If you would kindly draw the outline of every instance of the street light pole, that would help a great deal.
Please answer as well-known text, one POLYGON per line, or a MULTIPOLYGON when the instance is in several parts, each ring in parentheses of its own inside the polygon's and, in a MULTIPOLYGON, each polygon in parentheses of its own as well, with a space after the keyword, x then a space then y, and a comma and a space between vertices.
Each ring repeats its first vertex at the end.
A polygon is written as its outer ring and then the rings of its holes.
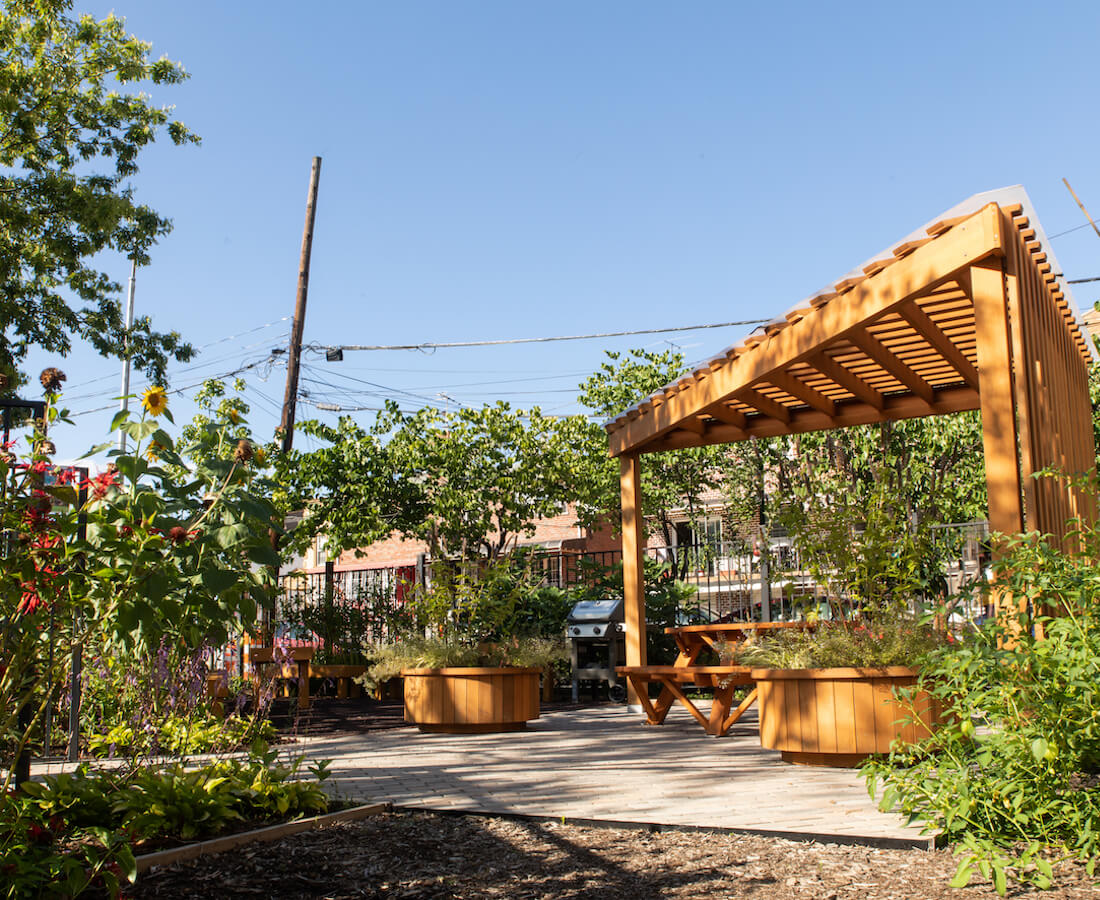
MULTIPOLYGON (((126 344, 122 370, 120 411, 127 411, 130 389, 130 373, 131 369, 130 348, 130 338, 129 333, 133 325, 134 315, 134 303, 136 280, 136 260, 132 260, 131 271, 128 284, 128 294, 125 323, 126 333, 126 344)), ((126 433, 120 429, 118 439, 118 448, 121 454, 126 451, 126 433)))

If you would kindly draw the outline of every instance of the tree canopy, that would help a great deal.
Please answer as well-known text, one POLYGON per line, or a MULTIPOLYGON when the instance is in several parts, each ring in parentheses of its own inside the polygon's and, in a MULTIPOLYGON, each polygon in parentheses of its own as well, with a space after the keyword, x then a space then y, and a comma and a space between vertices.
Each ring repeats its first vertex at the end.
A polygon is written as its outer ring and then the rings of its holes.
POLYGON ((499 556, 521 535, 533 533, 535 521, 561 513, 588 484, 581 469, 586 437, 583 420, 576 417, 549 418, 536 409, 523 412, 501 402, 490 406, 446 411, 430 408, 404 414, 391 405, 368 432, 346 417, 335 428, 314 421, 300 424, 300 431, 325 440, 329 445, 308 453, 294 451, 277 459, 277 481, 284 487, 287 508, 303 507, 308 513, 289 546, 300 547, 304 539, 323 530, 331 551, 356 549, 393 534, 425 542, 435 557, 499 556))
MULTIPOLYGON (((0 285, 0 371, 21 377, 18 368, 31 346, 65 355, 75 339, 84 340, 106 357, 125 354, 127 333, 118 296, 121 287, 99 268, 103 251, 117 251, 143 265, 154 242, 170 230, 170 221, 136 200, 129 179, 138 172, 138 154, 164 131, 175 144, 197 143, 199 138, 171 116, 171 107, 155 106, 138 87, 173 85, 188 77, 180 65, 167 59, 150 60, 150 45, 126 33, 123 20, 112 15, 99 21, 88 15, 70 17, 72 0, 4 0, 0 17, 0 285)), ((148 318, 139 318, 130 332, 130 355, 137 367, 162 382, 166 358, 189 359, 192 351, 176 333, 155 333, 148 318)))
MULTIPOLYGON (((642 498, 646 519, 655 524, 667 544, 673 543, 673 512, 686 512, 690 520, 699 513, 701 496, 716 485, 718 448, 705 448, 647 454, 643 467, 642 498)), ((634 349, 625 354, 609 351, 599 369, 580 385, 579 401, 598 417, 609 418, 620 413, 650 394, 680 377, 687 370, 681 353, 671 350, 656 352, 634 349)), ((617 523, 620 505, 619 462, 608 458, 606 431, 596 422, 587 426, 591 447, 587 455, 590 489, 587 505, 581 510, 589 524, 610 515, 617 523)))

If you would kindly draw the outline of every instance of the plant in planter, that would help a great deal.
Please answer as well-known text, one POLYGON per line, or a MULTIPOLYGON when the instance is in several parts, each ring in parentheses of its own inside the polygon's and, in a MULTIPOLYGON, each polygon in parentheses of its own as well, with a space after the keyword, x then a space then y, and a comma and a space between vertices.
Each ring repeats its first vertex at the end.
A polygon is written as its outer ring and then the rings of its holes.
POLYGON ((535 589, 531 575, 506 564, 494 564, 481 571, 447 570, 436 566, 432 587, 412 602, 419 629, 386 643, 368 646, 365 651, 372 662, 362 682, 372 688, 398 675, 404 679, 405 718, 423 731, 466 732, 517 731, 539 715, 539 679, 544 669, 565 656, 563 641, 512 632, 522 599, 535 589))
POLYGON ((759 692, 761 741, 765 747, 780 750, 786 762, 852 767, 872 754, 888 753, 895 739, 911 743, 924 737, 939 721, 938 707, 925 692, 911 697, 912 707, 899 702, 894 690, 916 684, 923 656, 947 640, 921 616, 921 596, 932 582, 927 571, 928 546, 927 529, 913 528, 891 506, 888 479, 884 477, 856 520, 846 499, 835 504, 816 496, 787 519, 806 566, 819 584, 827 585, 829 619, 821 621, 814 610, 809 617, 810 629, 776 632, 727 649, 726 658, 750 667, 759 692))

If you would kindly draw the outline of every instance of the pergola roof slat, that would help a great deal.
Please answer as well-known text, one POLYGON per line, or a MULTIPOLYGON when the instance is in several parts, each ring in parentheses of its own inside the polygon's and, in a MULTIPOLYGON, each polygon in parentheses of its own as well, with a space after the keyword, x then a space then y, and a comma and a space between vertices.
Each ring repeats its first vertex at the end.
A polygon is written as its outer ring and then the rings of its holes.
MULTIPOLYGON (((850 276, 840 283, 847 289, 841 296, 823 291, 798 308, 802 315, 773 320, 767 333, 756 332, 726 354, 725 362, 677 382, 676 390, 664 390, 664 403, 648 405, 642 415, 622 415, 608 423, 612 454, 651 451, 685 419, 702 414, 715 404, 745 401, 747 421, 765 415, 783 429, 791 423, 791 417, 811 410, 825 428, 835 395, 844 393, 885 415, 884 395, 911 391, 926 407, 936 401, 934 388, 905 360, 910 348, 890 349, 893 336, 880 341, 867 330, 914 330, 894 313, 906 301, 928 297, 934 302, 959 302, 963 294, 959 279, 968 266, 1000 250, 1001 221, 998 207, 992 204, 952 225, 949 230, 869 275, 850 276), (837 390, 826 392, 820 382, 811 388, 799 388, 806 381, 795 381, 790 402, 780 402, 759 386, 773 384, 782 389, 785 378, 797 378, 789 369, 804 361, 836 384, 837 390), (856 345, 875 372, 860 364, 832 363, 828 361, 849 344, 856 345)), ((924 351, 936 352, 921 335, 924 351)), ((759 427, 749 421, 748 433, 759 427)), ((921 346, 910 351, 919 357, 921 346)))

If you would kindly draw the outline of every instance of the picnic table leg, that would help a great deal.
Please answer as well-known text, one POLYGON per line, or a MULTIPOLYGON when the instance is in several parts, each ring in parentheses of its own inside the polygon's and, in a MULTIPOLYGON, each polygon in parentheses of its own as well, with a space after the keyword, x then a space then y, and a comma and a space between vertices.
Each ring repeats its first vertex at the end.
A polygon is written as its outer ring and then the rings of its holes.
POLYGON ((669 691, 681 702, 709 734, 710 730, 708 721, 675 682, 662 679, 662 682, 669 691))
POLYGON ((668 687, 662 684, 662 689, 653 707, 658 718, 658 722, 663 722, 675 699, 674 694, 670 691, 668 687))
POLYGON ((722 724, 720 734, 723 735, 727 733, 730 727, 738 721, 747 710, 757 699, 758 690, 755 685, 746 697, 737 708, 722 724))
POLYGON ((298 687, 298 704, 300 709, 309 709, 311 704, 309 680, 309 660, 303 660, 298 663, 299 682, 298 687))
POLYGON ((714 691, 714 697, 712 703, 707 731, 714 736, 724 736, 726 732, 723 727, 729 712, 732 701, 734 688, 733 683, 725 686, 715 686, 714 691))
POLYGON ((627 678, 633 687, 641 705, 647 717, 647 723, 653 725, 658 725, 663 722, 664 716, 658 714, 648 696, 648 682, 644 679, 628 675, 627 678))

